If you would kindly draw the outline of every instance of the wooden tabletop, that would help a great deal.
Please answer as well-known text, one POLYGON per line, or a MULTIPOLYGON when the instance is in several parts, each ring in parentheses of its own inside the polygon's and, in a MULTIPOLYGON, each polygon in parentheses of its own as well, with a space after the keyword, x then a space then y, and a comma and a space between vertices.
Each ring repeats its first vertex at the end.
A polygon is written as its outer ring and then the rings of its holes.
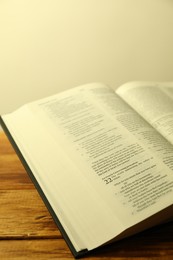
MULTIPOLYGON (((42 201, 35 188, 6 137, 4 133, 0 131, 0 259, 11 259, 15 260, 28 259, 43 259, 60 259, 64 260, 74 259, 72 255, 53 220, 42 201)), ((157 227, 151 229, 134 236, 104 247, 91 253, 90 255, 83 259, 102 260, 110 259, 113 260, 127 260, 165 259, 173 259, 173 222, 157 227)))

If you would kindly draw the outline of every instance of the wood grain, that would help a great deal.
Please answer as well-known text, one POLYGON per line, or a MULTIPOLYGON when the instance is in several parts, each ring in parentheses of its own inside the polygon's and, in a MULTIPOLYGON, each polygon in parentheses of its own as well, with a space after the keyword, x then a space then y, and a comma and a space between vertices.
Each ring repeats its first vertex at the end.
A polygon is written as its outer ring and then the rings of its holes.
MULTIPOLYGON (((18 260, 37 259, 60 259, 65 260, 73 259, 72 255, 53 220, 24 169, 17 156, 3 132, 0 132, 0 259, 18 260)), ((168 260, 173 259, 173 223, 171 222, 151 229, 134 236, 110 245, 105 246, 93 252, 88 256, 83 259, 102 260, 108 259, 113 260, 136 260, 159 259, 168 260)))

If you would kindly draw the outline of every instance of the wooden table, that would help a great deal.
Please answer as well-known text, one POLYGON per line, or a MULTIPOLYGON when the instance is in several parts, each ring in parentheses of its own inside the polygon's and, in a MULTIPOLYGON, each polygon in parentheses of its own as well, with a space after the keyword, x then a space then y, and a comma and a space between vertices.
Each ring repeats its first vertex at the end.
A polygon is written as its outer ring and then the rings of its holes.
MULTIPOLYGON (((11 259, 15 260, 28 259, 43 259, 41 260, 48 259, 74 259, 59 231, 33 185, 14 151, 4 133, 0 131, 0 259, 11 259)), ((126 259, 130 260, 163 259, 173 259, 173 222, 154 228, 114 244, 106 246, 96 251, 83 259, 88 259, 103 260, 108 259, 115 260, 126 259)))

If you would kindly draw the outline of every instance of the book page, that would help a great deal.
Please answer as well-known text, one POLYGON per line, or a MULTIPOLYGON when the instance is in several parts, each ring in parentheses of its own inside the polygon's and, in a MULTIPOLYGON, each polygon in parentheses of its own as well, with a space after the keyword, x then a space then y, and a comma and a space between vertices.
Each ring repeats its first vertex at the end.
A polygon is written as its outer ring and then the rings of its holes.
POLYGON ((153 135, 153 128, 150 126, 130 108, 127 104, 114 94, 113 90, 103 85, 93 85, 95 84, 80 88, 63 93, 56 99, 42 101, 36 104, 35 111, 39 111, 39 115, 44 120, 48 120, 47 125, 51 126, 51 131, 55 138, 61 139, 62 145, 68 155, 78 166, 85 176, 94 187, 103 192, 103 200, 110 205, 112 210, 115 211, 119 219, 123 220, 124 225, 129 225, 130 219, 127 224, 127 214, 134 217, 130 220, 135 222, 151 213, 162 200, 166 199, 165 195, 172 193, 172 185, 173 185, 171 168, 173 151, 169 144, 163 142, 159 135, 153 138, 153 145, 147 146, 153 135), (131 132, 125 123, 129 117, 129 125, 136 135, 131 132), (132 187, 135 195, 131 197, 131 191, 132 187), (167 147, 167 154, 165 155, 165 147, 167 147), (117 214, 117 205, 120 210, 117 214))
POLYGON ((18 141, 20 146, 34 171, 46 194, 54 206, 54 210, 60 217, 77 248, 86 248, 91 249, 106 242, 119 234, 129 227, 139 222, 172 204, 173 192, 173 186, 171 164, 164 162, 165 157, 162 147, 167 146, 167 156, 172 155, 172 149, 157 136, 153 141, 153 145, 147 146, 147 142, 152 137, 153 129, 109 88, 101 84, 92 84, 70 90, 65 92, 33 103, 13 114, 4 117, 4 119, 18 141), (129 124, 125 123, 129 119, 129 124))
POLYGON ((120 96, 131 106, 160 133, 173 145, 173 83, 153 83, 148 82, 144 83, 128 83, 124 85, 117 89, 116 93, 120 96))

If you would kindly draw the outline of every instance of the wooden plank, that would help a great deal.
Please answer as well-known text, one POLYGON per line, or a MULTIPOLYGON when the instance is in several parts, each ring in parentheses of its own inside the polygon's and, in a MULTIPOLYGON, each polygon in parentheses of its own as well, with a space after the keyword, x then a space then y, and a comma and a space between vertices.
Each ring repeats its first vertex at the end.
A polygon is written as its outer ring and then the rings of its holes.
POLYGON ((27 174, 24 168, 15 152, 10 143, 5 135, 1 130, 0 133, 0 190, 6 189, 4 190, 16 189, 14 190, 21 189, 35 189, 33 184, 27 174))
POLYGON ((19 190, 16 192, 15 190, 7 191, 2 191, 1 189, 0 194, 0 239, 11 238, 15 238, 42 237, 59 237, 61 236, 59 231, 53 220, 41 199, 36 190, 19 190))
POLYGON ((70 259, 74 259, 72 255, 64 241, 61 239, 49 239, 41 240, 37 239, 39 240, 26 240, 0 241, 0 259, 17 260, 28 260, 26 259, 33 260, 39 260, 37 259, 45 260, 58 259, 65 260, 70 259))
POLYGON ((12 146, 8 140, 8 139, 2 130, 0 130, 0 154, 14 154, 14 150, 12 146))
POLYGON ((9 155, 4 158, 2 157, 4 156, 0 156, 0 190, 15 190, 13 189, 17 190, 22 189, 20 190, 27 189, 35 189, 34 185, 33 184, 27 174, 20 162, 15 160, 11 154, 9 157, 9 155))
MULTIPOLYGON (((169 260, 173 259, 173 250, 172 243, 167 241, 163 242, 159 244, 157 240, 151 244, 151 240, 144 240, 140 238, 137 240, 133 238, 129 239, 110 245, 108 245, 93 252, 89 255, 82 259, 101 260, 123 260, 127 259, 132 260, 132 259, 141 260, 169 260)), ((58 259, 65 260, 74 259, 65 242, 63 239, 38 239, 34 240, 27 239, 29 240, 18 240, 0 241, 0 259, 16 260, 21 259, 25 260, 30 259, 34 260, 43 259, 41 260, 50 259, 58 259)))

